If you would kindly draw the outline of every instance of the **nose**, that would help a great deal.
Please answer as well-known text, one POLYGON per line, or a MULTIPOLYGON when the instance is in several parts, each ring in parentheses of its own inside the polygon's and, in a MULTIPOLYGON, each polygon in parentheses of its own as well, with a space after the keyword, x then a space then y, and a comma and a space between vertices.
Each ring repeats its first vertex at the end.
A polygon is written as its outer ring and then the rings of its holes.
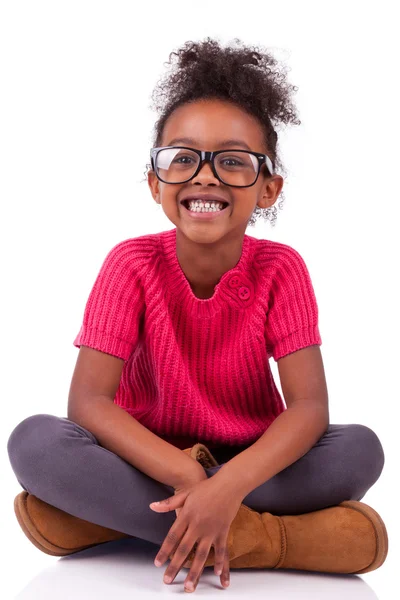
POLYGON ((211 163, 211 162, 206 160, 204 162, 196 176, 193 179, 193 181, 198 181, 204 183, 211 181, 215 183, 219 183, 219 181, 215 176, 212 170, 211 163))

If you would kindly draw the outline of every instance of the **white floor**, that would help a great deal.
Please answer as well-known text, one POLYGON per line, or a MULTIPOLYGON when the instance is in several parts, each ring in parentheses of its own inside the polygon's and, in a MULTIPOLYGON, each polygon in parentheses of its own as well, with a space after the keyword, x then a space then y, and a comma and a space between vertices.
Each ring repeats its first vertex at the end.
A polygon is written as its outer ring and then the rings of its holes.
MULTIPOLYGON (((21 489, 8 471, 4 482, 6 493, 2 495, 3 534, 3 554, 2 563, 6 568, 2 571, 0 597, 4 600, 71 600, 110 599, 111 594, 121 600, 136 598, 151 598, 163 595, 185 594, 183 583, 188 572, 185 568, 177 576, 172 585, 163 584, 163 575, 168 563, 157 569, 153 563, 158 547, 147 541, 136 539, 127 539, 105 544, 65 557, 52 557, 41 552, 30 542, 20 528, 13 511, 13 498, 21 489)), ((362 575, 327 574, 289 570, 237 569, 231 571, 231 583, 228 589, 223 589, 211 566, 205 569, 193 595, 214 598, 251 596, 251 600, 261 599, 276 600, 306 599, 331 600, 394 600, 400 597, 395 581, 399 571, 400 556, 398 543, 399 523, 396 498, 390 480, 383 473, 379 481, 362 500, 377 510, 386 524, 389 536, 389 553, 385 562, 378 570, 362 575)))

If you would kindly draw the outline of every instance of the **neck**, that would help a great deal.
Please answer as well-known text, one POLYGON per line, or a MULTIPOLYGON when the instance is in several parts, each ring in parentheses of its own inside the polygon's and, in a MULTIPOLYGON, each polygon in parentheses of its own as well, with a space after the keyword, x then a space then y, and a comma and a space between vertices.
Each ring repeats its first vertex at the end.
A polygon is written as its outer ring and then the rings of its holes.
POLYGON ((176 236, 176 254, 181 267, 193 290, 206 294, 213 290, 220 280, 223 274, 229 270, 233 269, 239 261, 242 253, 243 239, 243 235, 239 237, 228 239, 222 238, 216 242, 210 243, 200 243, 194 242, 188 238, 177 229, 176 236))

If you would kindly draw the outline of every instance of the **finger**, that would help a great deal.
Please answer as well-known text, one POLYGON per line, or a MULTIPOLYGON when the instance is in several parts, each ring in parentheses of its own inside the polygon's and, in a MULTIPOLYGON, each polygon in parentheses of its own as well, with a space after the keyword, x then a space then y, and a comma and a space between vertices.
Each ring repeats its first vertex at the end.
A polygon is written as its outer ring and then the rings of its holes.
POLYGON ((188 529, 180 540, 180 542, 175 551, 173 557, 164 574, 164 583, 172 583, 178 573, 186 560, 188 555, 191 551, 196 541, 192 531, 188 529))
POLYGON ((209 555, 212 544, 210 540, 208 544, 204 539, 199 545, 196 552, 190 571, 184 583, 185 590, 190 591, 194 591, 204 570, 206 560, 209 555))
POLYGON ((221 533, 215 542, 215 547, 214 552, 215 556, 214 565, 214 571, 216 575, 221 575, 223 570, 227 553, 227 545, 228 539, 229 531, 221 533))
POLYGON ((154 560, 154 564, 159 567, 163 565, 170 557, 184 535, 187 527, 183 522, 178 519, 174 521, 174 522, 167 534, 154 560))
POLYGON ((215 574, 220 575, 221 584, 224 585, 227 580, 229 586, 229 555, 227 545, 227 534, 224 539, 219 539, 216 543, 214 553, 215 551, 215 557, 214 568, 215 574))
POLYGON ((174 495, 163 500, 156 502, 151 503, 149 506, 152 510, 166 512, 170 511, 180 505, 183 499, 182 493, 179 497, 174 495))
POLYGON ((214 571, 216 575, 221 575, 224 567, 224 565, 226 550, 224 542, 217 542, 215 548, 214 553, 215 551, 214 571))
POLYGON ((224 563, 221 576, 220 577, 221 584, 225 587, 228 587, 230 583, 230 568, 229 555, 227 547, 225 549, 225 554, 224 563))

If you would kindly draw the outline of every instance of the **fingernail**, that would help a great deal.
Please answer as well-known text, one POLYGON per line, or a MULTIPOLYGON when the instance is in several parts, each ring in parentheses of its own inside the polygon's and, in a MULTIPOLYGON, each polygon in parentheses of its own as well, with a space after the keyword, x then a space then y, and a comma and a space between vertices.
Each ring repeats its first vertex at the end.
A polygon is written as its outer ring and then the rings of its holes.
POLYGON ((171 583, 172 579, 173 578, 169 576, 165 576, 164 578, 164 582, 167 583, 171 583))
POLYGON ((222 569, 218 569, 216 573, 217 575, 221 575, 222 573, 222 569))
POLYGON ((189 582, 185 584, 185 587, 190 590, 193 590, 194 588, 194 584, 191 582, 189 582))

